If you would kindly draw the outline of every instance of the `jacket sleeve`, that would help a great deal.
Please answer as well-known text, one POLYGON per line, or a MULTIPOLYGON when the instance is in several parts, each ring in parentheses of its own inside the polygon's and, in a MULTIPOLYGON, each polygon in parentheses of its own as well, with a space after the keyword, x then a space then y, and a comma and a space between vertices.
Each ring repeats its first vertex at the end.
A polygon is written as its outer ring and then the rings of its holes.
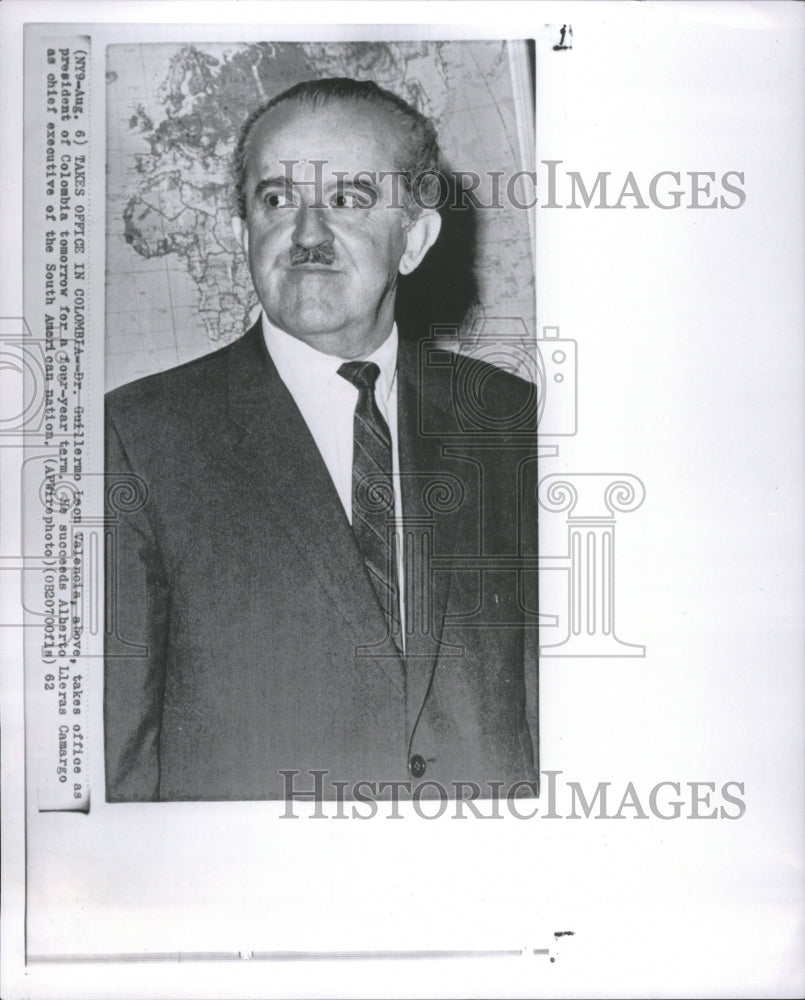
POLYGON ((159 799, 159 747, 167 653, 167 633, 169 618, 169 594, 162 558, 149 515, 153 485, 132 467, 113 420, 107 408, 105 486, 107 520, 105 574, 104 736, 105 740, 106 796, 109 802, 151 801, 159 799))

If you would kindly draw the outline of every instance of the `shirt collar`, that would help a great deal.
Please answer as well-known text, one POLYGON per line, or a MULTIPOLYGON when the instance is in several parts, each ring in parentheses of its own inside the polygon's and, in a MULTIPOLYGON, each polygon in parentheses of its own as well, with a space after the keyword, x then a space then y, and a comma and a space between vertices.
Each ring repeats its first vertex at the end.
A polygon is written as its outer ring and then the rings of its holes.
MULTIPOLYGON (((266 346, 281 378, 294 396, 297 391, 304 392, 308 397, 315 396, 323 401, 325 394, 335 378, 340 378, 337 374, 345 359, 326 354, 311 347, 303 341, 288 334, 270 322, 263 311, 261 317, 263 334, 266 346)), ((380 372, 376 385, 376 394, 386 403, 394 387, 396 376, 398 337, 397 326, 395 322, 388 337, 372 354, 359 360, 372 361, 378 365, 380 372)))

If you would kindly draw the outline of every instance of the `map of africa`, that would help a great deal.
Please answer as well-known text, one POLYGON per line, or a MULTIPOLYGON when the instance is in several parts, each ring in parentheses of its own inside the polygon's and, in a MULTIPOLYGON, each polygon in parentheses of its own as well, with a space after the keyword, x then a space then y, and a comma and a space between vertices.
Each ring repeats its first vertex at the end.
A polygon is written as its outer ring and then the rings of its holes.
MULTIPOLYGON (((108 389, 206 353, 240 336, 255 315, 256 301, 246 263, 231 233, 232 198, 231 155, 240 125, 251 109, 293 84, 313 77, 346 76, 373 80, 404 98, 435 121, 448 171, 476 171, 486 178, 477 192, 483 205, 492 201, 489 173, 503 171, 504 181, 518 170, 534 170, 532 107, 514 94, 530 93, 524 43, 499 41, 404 42, 222 43, 112 45, 107 48, 107 302, 106 384, 108 389)), ((434 304, 430 322, 465 331, 493 321, 533 338, 535 314, 531 216, 502 199, 502 207, 457 213, 415 277, 421 284, 409 298, 434 304)))

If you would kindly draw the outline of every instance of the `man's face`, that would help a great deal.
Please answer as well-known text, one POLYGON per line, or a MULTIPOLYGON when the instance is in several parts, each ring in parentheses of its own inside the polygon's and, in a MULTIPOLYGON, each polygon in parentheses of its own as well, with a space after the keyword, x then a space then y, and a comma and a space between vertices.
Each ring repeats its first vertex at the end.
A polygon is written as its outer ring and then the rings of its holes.
POLYGON ((335 101, 313 110, 290 100, 268 111, 254 126, 246 152, 246 220, 233 219, 234 232, 246 253, 254 285, 268 318, 278 327, 324 352, 347 358, 367 355, 385 339, 391 329, 398 273, 412 272, 438 235, 439 217, 435 212, 425 212, 413 222, 402 207, 402 195, 398 192, 395 207, 391 176, 381 182, 379 173, 398 169, 398 143, 393 120, 384 109, 361 103, 335 101))

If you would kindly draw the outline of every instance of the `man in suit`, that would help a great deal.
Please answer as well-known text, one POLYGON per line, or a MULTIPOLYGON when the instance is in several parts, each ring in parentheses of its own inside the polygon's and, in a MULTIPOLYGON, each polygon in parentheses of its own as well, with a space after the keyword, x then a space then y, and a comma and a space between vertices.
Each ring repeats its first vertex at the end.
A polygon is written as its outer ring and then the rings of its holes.
POLYGON ((439 150, 432 124, 406 103, 371 83, 336 78, 298 85, 257 110, 243 126, 236 154, 239 215, 232 221, 262 306, 262 316, 239 341, 186 365, 124 386, 107 396, 106 461, 112 540, 109 553, 105 682, 106 783, 108 801, 284 798, 312 788, 321 798, 387 795, 394 782, 416 794, 474 797, 536 787, 535 387, 498 368, 444 351, 427 331, 399 331, 394 319, 398 280, 416 268, 438 236, 441 217, 430 207, 439 150))

